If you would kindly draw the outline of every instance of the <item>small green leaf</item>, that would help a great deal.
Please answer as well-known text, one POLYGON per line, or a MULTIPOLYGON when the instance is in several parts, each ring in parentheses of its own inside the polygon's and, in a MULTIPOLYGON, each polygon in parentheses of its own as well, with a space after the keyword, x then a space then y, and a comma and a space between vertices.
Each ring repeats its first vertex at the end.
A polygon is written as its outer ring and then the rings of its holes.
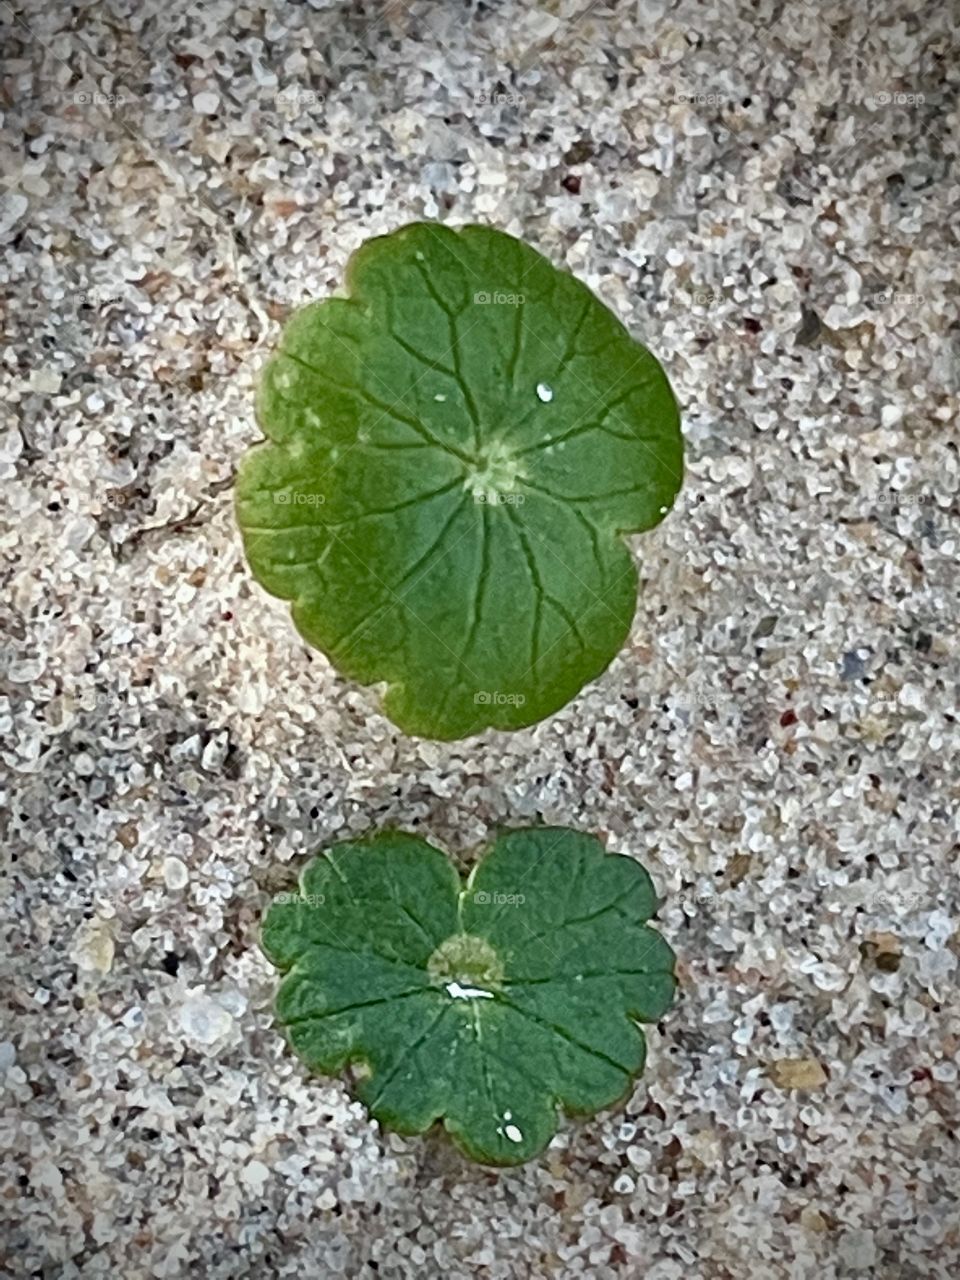
POLYGON ((558 827, 503 833, 464 885, 444 854, 417 837, 395 832, 335 845, 307 866, 298 894, 282 895, 268 910, 261 939, 266 955, 286 974, 277 997, 277 1015, 294 1049, 314 1071, 332 1074, 355 1062, 366 1066, 356 1093, 379 1121, 405 1134, 421 1133, 440 1118, 458 1146, 475 1160, 497 1164, 519 1164, 543 1150, 556 1130, 558 1104, 570 1113, 591 1114, 624 1098, 645 1063, 645 1040, 637 1021, 654 1022, 669 1008, 675 987, 673 952, 646 922, 657 903, 647 871, 629 857, 606 853, 597 838, 558 827))
POLYGON ((257 403, 259 423, 271 443, 254 447, 241 464, 236 489, 238 518, 254 575, 269 592, 293 602, 293 620, 307 641, 325 652, 340 672, 363 683, 388 682, 383 708, 405 732, 444 739, 528 725, 556 711, 609 665, 629 633, 636 604, 637 574, 623 535, 657 525, 681 487, 682 449, 677 406, 660 364, 585 286, 520 241, 487 227, 414 224, 364 244, 347 266, 349 296, 312 304, 295 314, 263 376, 257 403))

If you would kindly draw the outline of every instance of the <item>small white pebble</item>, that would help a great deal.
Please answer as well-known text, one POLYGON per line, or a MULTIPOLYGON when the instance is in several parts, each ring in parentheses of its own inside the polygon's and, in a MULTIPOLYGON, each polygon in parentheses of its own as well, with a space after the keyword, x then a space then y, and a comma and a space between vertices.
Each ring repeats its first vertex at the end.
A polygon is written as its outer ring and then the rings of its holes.
POLYGON ((842 989, 848 981, 846 972, 838 966, 829 962, 822 962, 814 967, 811 971, 811 975, 816 986, 822 990, 837 991, 842 989))
POLYGON ((227 1036, 233 1027, 234 1021, 230 1014, 215 1001, 205 996, 200 995, 189 998, 181 1007, 179 1019, 181 1030, 186 1037, 200 1045, 210 1045, 227 1036))
POLYGON ((553 389, 547 384, 542 382, 537 384, 536 393, 541 402, 547 403, 553 399, 553 389))
POLYGON ((793 1010, 787 1005, 783 1003, 779 1003, 771 1006, 768 1012, 771 1025, 777 1032, 786 1032, 790 1027, 793 1020, 793 1010))
POLYGON ((76 774, 81 777, 90 777, 95 773, 96 766, 95 762, 89 753, 80 751, 73 757, 73 769, 76 774))
POLYGON ((43 656, 14 662, 8 667, 7 675, 9 680, 14 683, 28 684, 40 678, 46 668, 46 660, 43 656))
POLYGON ((8 430, 0 434, 0 462, 6 462, 13 463, 23 454, 24 442, 19 429, 15 426, 11 426, 8 430))
POLYGON ((898 699, 900 705, 922 711, 926 709, 926 700, 924 688, 917 684, 907 683, 901 688, 898 699))
POLYGON ((31 1181, 33 1185, 47 1190, 57 1195, 63 1191, 63 1177, 58 1167, 49 1159, 42 1159, 33 1166, 31 1181))
POLYGON ((30 376, 30 390, 43 394, 55 394, 59 392, 63 381, 62 375, 58 370, 48 367, 41 367, 33 371, 30 376))
POLYGON ((179 857, 169 856, 163 862, 163 876, 166 887, 173 891, 182 889, 187 885, 189 878, 188 870, 185 864, 179 857))
POLYGON ((211 91, 204 91, 195 95, 193 99, 193 106, 195 111, 199 114, 209 116, 216 114, 220 106, 220 100, 219 95, 211 91))
POLYGON ((91 973, 96 972, 106 974, 111 970, 114 957, 114 940, 105 921, 95 919, 83 922, 76 932, 71 950, 71 958, 80 970, 91 973))
POLYGON ((240 1174, 241 1181, 256 1194, 261 1193, 264 1185, 269 1178, 270 1174, 269 1168, 261 1161, 254 1159, 249 1162, 242 1170, 240 1174))
POLYGON ((29 206, 27 198, 21 192, 7 192, 0 202, 0 234, 4 233, 15 225, 26 212, 29 206))
POLYGON ((637 1169, 642 1171, 648 1169, 651 1163, 651 1155, 648 1149, 637 1144, 633 1144, 627 1148, 626 1153, 627 1159, 632 1166, 637 1169))
POLYGON ((783 246, 787 251, 794 252, 802 248, 805 237, 805 232, 803 227, 797 223, 787 223, 783 228, 782 237, 783 246))
POLYGON ((201 758, 201 767, 208 772, 215 772, 220 768, 226 758, 229 748, 229 741, 226 733, 221 732, 214 735, 205 746, 201 758))

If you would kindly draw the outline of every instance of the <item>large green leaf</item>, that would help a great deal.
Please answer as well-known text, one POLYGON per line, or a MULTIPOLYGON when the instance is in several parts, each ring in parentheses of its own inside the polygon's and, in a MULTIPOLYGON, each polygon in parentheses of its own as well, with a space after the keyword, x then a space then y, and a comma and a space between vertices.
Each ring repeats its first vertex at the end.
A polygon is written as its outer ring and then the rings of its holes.
POLYGON ((520 1163, 541 1151, 556 1130, 558 1104, 571 1113, 592 1113, 625 1097, 645 1061, 645 1040, 637 1021, 655 1022, 669 1007, 675 986, 673 952, 645 922, 657 905, 650 878, 638 862, 605 851, 597 838, 556 827, 503 833, 464 886, 447 857, 422 839, 394 831, 334 846, 307 866, 297 894, 281 895, 268 910, 261 939, 267 956, 286 974, 277 998, 277 1015, 297 1053, 317 1072, 336 1073, 349 1063, 366 1064, 356 1093, 379 1120, 403 1133, 419 1133, 441 1118, 458 1145, 476 1160, 498 1164, 520 1163))
POLYGON ((520 241, 490 228, 414 224, 363 245, 346 271, 350 296, 312 304, 293 316, 259 386, 258 419, 270 442, 253 448, 241 465, 237 485, 238 517, 253 572, 267 590, 292 602, 295 623, 308 642, 324 651, 341 672, 364 683, 387 681, 384 709, 405 732, 452 739, 485 729, 526 726, 557 710, 608 665, 628 636, 636 603, 637 573, 622 535, 655 526, 672 503, 681 483, 682 449, 676 403, 659 363, 582 284, 520 241))

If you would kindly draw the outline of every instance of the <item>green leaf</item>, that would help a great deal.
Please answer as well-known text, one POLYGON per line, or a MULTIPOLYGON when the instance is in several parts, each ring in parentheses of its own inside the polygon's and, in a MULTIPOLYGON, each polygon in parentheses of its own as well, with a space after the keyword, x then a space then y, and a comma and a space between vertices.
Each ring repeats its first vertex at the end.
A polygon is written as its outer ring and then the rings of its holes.
POLYGON ((253 574, 269 592, 293 602, 293 620, 307 641, 325 652, 340 672, 363 683, 387 682, 383 709, 405 732, 444 739, 528 725, 556 711, 608 665, 628 636, 636 604, 637 570, 622 535, 655 526, 673 502, 681 483, 682 449, 677 406, 662 368, 585 286, 518 240, 489 228, 414 224, 364 244, 348 263, 348 296, 306 306, 291 319, 258 389, 258 420, 269 441, 252 449, 240 467, 236 491, 238 517, 253 574))
POLYGON ((556 1130, 558 1104, 570 1113, 591 1114, 625 1097, 645 1061, 645 1039, 636 1021, 655 1022, 668 1009, 675 987, 673 952, 645 922, 656 908, 655 892, 646 870, 628 857, 607 853, 595 837, 556 827, 504 832, 464 885, 448 858, 422 839, 393 831, 333 846, 306 867, 298 894, 280 895, 267 912, 261 941, 266 955, 286 974, 277 997, 277 1016, 297 1054, 316 1072, 335 1074, 351 1063, 365 1064, 356 1092, 378 1121, 403 1133, 421 1133, 440 1118, 458 1146, 475 1160, 497 1164, 518 1164, 541 1152, 556 1130))

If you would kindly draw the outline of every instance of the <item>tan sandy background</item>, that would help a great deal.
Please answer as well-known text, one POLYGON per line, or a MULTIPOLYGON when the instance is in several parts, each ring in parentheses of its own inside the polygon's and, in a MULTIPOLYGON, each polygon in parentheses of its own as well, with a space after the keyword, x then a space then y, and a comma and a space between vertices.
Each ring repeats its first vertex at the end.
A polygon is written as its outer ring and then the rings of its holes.
POLYGON ((375 4, 0 0, 0 222, 2 299, 0 790, 3 812, 0 1067, 0 1273, 20 1277, 585 1277, 944 1280, 960 1271, 956 1081, 960 1035, 957 858, 957 53, 950 6, 879 2, 375 4), (244 564, 231 510, 230 476, 253 439, 251 388, 289 310, 339 286, 347 256, 365 238, 418 218, 490 222, 526 239, 585 280, 664 361, 682 403, 690 472, 675 512, 635 546, 644 583, 630 647, 564 712, 528 731, 447 745, 405 739, 379 713, 376 692, 348 686, 298 640, 283 605, 258 590, 244 564), (318 843, 390 823, 431 836, 467 868, 498 824, 541 820, 595 831, 649 868, 665 898, 658 922, 681 956, 681 998, 651 1038, 649 1070, 621 1111, 564 1127, 543 1159, 502 1174, 466 1164, 439 1135, 407 1141, 380 1132, 337 1080, 308 1079, 270 1024, 274 976, 255 945, 259 915, 318 843))

